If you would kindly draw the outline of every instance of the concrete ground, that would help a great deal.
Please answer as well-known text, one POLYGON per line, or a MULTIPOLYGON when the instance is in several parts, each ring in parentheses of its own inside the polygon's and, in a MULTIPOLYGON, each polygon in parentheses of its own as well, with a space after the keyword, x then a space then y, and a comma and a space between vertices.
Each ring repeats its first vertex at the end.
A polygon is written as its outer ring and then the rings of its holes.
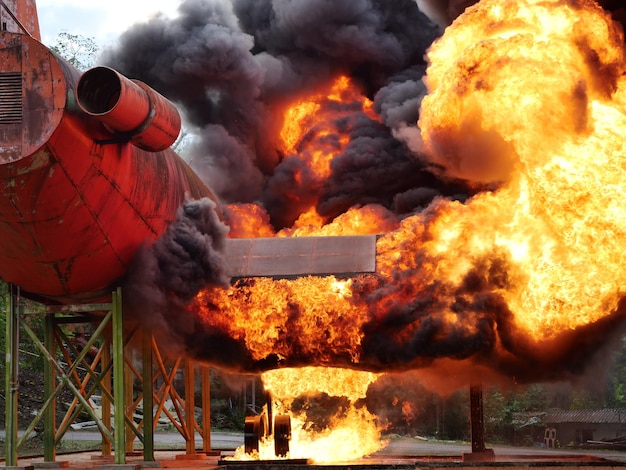
MULTIPOLYGON (((407 466, 411 468, 439 467, 476 468, 476 464, 464 464, 463 454, 471 453, 470 445, 440 442, 431 442, 410 438, 391 439, 385 448, 369 458, 350 464, 353 468, 355 464, 379 468, 396 468, 407 466)), ((211 433, 211 448, 215 450, 214 455, 206 455, 198 451, 193 455, 186 455, 184 448, 184 438, 176 432, 156 432, 155 437, 155 446, 159 449, 171 446, 171 450, 155 450, 155 462, 143 462, 143 455, 125 456, 128 467, 133 470, 148 466, 183 469, 190 468, 222 468, 226 457, 232 454, 234 449, 243 445, 244 441, 243 433, 229 433, 215 432, 211 433)), ((493 446, 496 463, 487 464, 492 467, 500 462, 506 466, 540 469, 547 461, 549 469, 555 466, 580 469, 599 466, 626 469, 626 452, 552 449, 493 446)), ((58 455, 56 465, 44 462, 42 458, 24 458, 19 461, 19 467, 33 466, 37 468, 64 467, 74 470, 91 470, 95 468, 106 470, 120 467, 114 465, 112 456, 104 457, 97 451, 58 455)), ((69 431, 64 438, 70 440, 100 440, 99 432, 90 431, 69 431)), ((227 470, 236 470, 245 469, 253 462, 237 464, 226 464, 227 470)), ((297 465, 269 465, 267 469, 276 470, 280 467, 296 470, 297 465)), ((196 438, 197 448, 201 448, 202 442, 196 438)), ((313 465, 306 468, 322 467, 313 465)))

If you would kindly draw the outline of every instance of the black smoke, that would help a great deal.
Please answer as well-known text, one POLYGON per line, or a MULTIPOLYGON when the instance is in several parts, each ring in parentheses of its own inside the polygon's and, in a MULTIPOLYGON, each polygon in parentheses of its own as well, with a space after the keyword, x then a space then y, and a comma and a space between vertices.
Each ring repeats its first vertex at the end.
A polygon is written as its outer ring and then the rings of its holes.
POLYGON ((179 209, 174 220, 161 237, 152 244, 144 246, 136 253, 123 282, 125 315, 140 325, 142 329, 151 329, 156 337, 165 339, 162 343, 164 348, 180 353, 187 336, 194 332, 197 319, 188 313, 185 307, 201 289, 209 286, 225 288, 229 285, 231 279, 227 276, 226 263, 223 254, 223 247, 228 228, 220 219, 215 202, 208 198, 186 201, 179 209))
MULTIPOLYGON (((195 170, 225 203, 262 202, 276 230, 290 226, 305 205, 313 201, 321 215, 329 220, 353 206, 377 203, 395 211, 397 195, 422 189, 420 205, 426 195, 463 193, 468 190, 439 181, 423 168, 422 164, 394 134, 398 128, 416 128, 417 110, 426 90, 421 80, 425 69, 424 55, 428 47, 442 30, 419 10, 414 0, 387 1, 381 0, 320 0, 301 2, 270 0, 187 0, 182 3, 177 18, 156 17, 147 23, 137 25, 121 36, 119 46, 106 52, 103 61, 130 77, 143 80, 180 105, 196 137, 189 157, 195 170), (339 74, 348 75, 374 103, 381 122, 356 111, 352 117, 343 116, 334 122, 335 137, 348 136, 350 142, 333 164, 331 177, 326 181, 295 181, 294 176, 304 164, 296 158, 285 159, 276 143, 285 107, 296 98, 314 92, 339 74)), ((410 211, 410 197, 402 200, 401 211, 410 211)))

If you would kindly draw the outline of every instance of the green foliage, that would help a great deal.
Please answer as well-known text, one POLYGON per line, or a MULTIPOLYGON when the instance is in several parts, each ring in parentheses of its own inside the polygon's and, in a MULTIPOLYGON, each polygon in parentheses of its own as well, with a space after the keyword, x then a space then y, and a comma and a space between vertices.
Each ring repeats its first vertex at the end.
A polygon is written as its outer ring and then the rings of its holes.
POLYGON ((446 397, 445 406, 445 426, 442 438, 446 439, 466 441, 470 439, 470 426, 469 417, 470 413, 469 406, 469 389, 461 389, 446 397))
MULTIPOLYGON (((43 370, 43 356, 31 339, 27 336, 22 328, 20 328, 19 357, 19 369, 27 368, 35 370, 43 370)), ((10 302, 9 295, 8 284, 0 280, 0 349, 6 353, 7 349, 6 327, 7 323, 7 314, 10 302)), ((44 315, 30 315, 26 316, 20 315, 20 325, 25 323, 37 334, 39 338, 43 338, 44 319, 44 315)), ((21 298, 21 311, 26 310, 30 312, 40 309, 41 305, 27 299, 21 298)), ((6 370, 6 361, 0 361, 0 375, 5 376, 6 370)))
POLYGON ((509 442, 512 427, 513 415, 513 411, 512 400, 508 399, 497 387, 484 392, 483 403, 484 401, 484 413, 485 437, 491 442, 498 443, 509 442))
POLYGON ((609 377, 608 391, 607 396, 607 406, 611 408, 626 408, 626 336, 622 338, 622 339, 617 350, 614 355, 614 363, 612 371, 609 377))
POLYGON ((73 34, 64 31, 57 35, 56 42, 50 49, 73 65, 78 69, 82 71, 86 70, 92 67, 99 52, 99 48, 94 39, 89 37, 73 34))
POLYGON ((516 414, 521 414, 544 411, 555 404, 547 386, 542 384, 531 384, 533 385, 516 387, 504 393, 498 388, 492 388, 484 391, 484 409, 485 437, 488 442, 503 444, 511 444, 515 441, 516 427, 520 424, 515 422, 516 414))
POLYGON ((211 398, 211 430, 243 431, 246 414, 242 408, 237 406, 233 407, 231 403, 228 399, 215 399, 211 398))

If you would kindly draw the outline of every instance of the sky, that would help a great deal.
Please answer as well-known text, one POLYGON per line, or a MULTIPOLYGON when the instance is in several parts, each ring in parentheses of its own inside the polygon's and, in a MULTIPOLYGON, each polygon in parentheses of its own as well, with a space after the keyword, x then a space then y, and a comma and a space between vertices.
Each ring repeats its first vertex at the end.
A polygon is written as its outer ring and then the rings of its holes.
POLYGON ((170 17, 176 16, 176 10, 181 1, 171 0, 88 0, 37 0, 37 4, 42 41, 45 45, 53 45, 59 32, 66 32, 94 39, 96 43, 101 49, 114 43, 121 33, 127 30, 133 24, 146 21, 161 12, 170 17))

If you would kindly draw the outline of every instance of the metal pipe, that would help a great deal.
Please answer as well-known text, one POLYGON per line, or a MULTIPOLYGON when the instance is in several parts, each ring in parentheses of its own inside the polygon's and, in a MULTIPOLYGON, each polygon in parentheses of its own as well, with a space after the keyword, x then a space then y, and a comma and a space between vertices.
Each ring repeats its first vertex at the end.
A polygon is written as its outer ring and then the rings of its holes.
POLYGON ((165 98, 143 82, 129 79, 111 68, 100 66, 89 70, 82 75, 77 85, 76 91, 78 104, 84 112, 99 120, 110 130, 114 131, 111 142, 122 141, 130 141, 144 150, 155 152, 165 150, 175 142, 181 130, 181 118, 175 106, 165 98))

